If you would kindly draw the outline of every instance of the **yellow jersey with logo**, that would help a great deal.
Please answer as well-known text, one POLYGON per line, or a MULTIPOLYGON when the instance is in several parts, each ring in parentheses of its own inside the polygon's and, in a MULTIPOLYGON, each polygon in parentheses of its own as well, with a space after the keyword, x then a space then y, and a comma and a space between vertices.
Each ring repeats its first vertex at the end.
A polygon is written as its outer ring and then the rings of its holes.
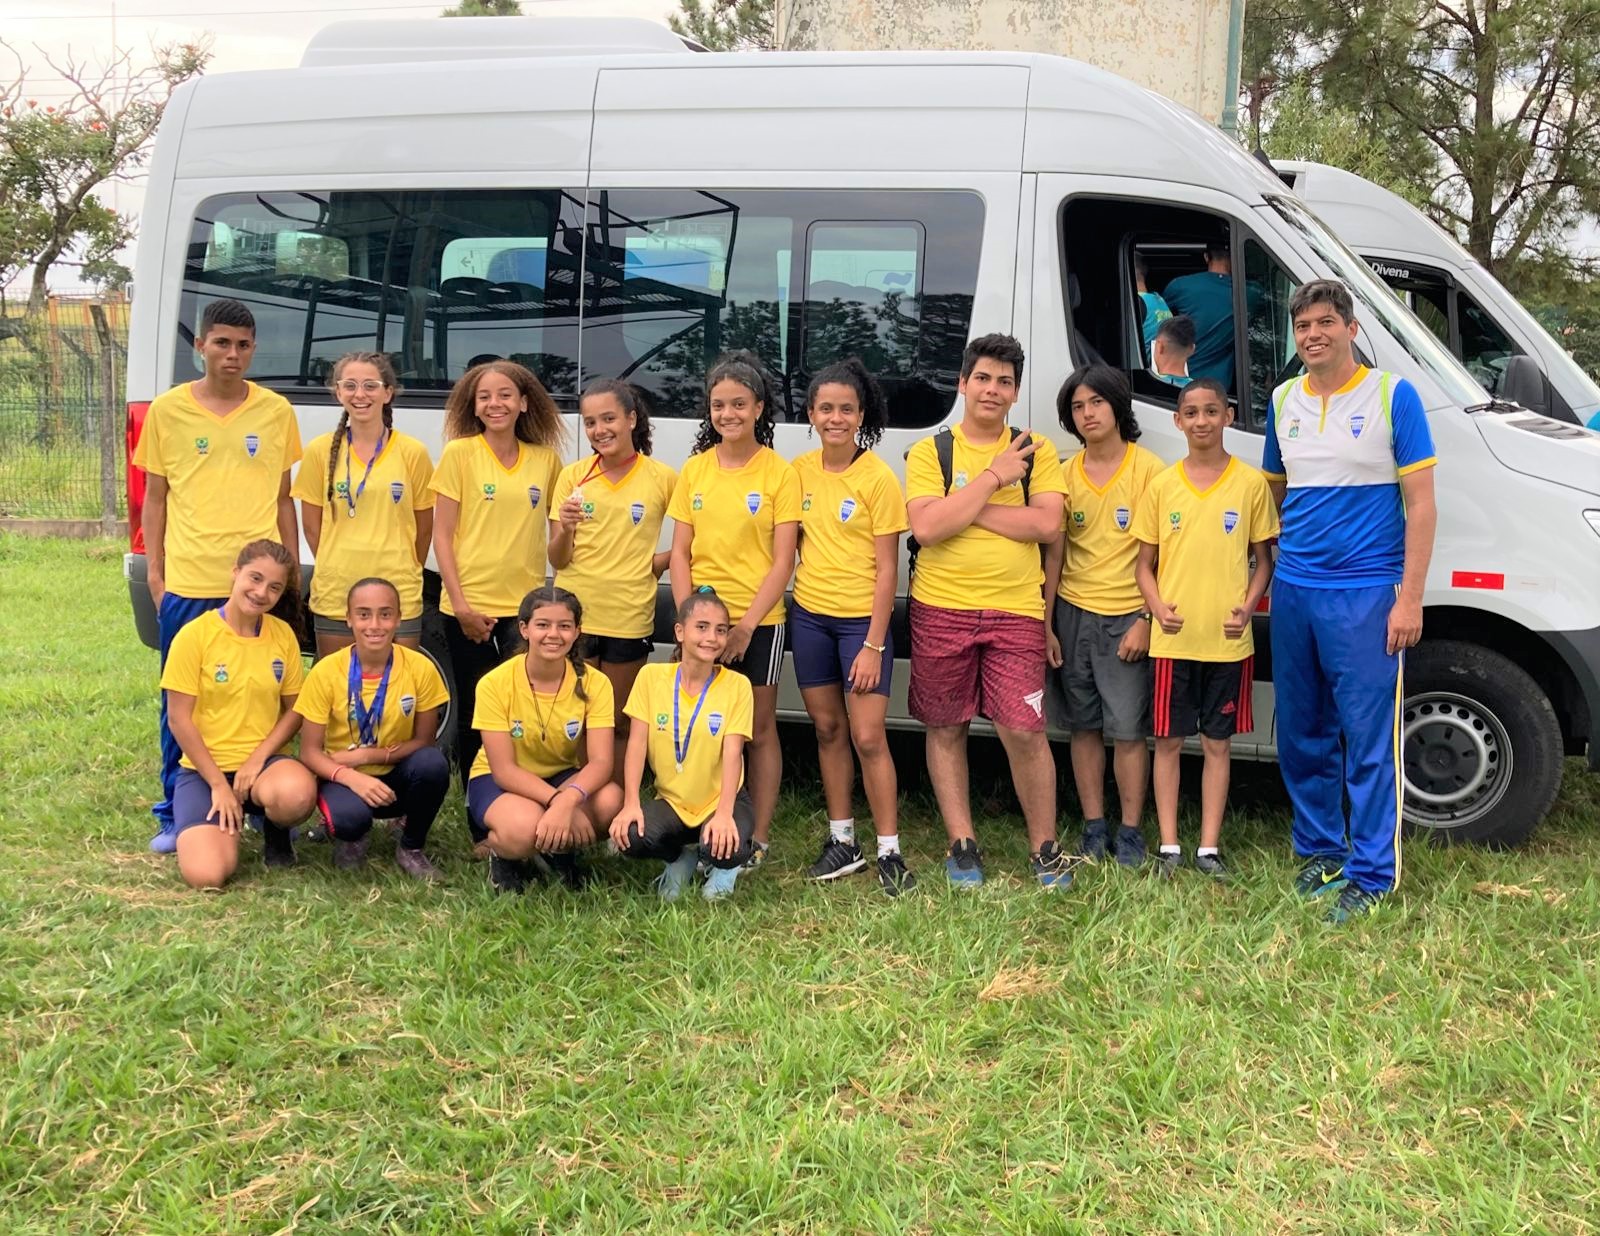
MULTIPOLYGON (((1044 619, 1043 567, 1038 543, 1019 542, 972 525, 947 540, 920 548, 910 596, 925 604, 952 610, 997 610, 1028 618, 1044 619)), ((959 424, 953 428, 951 493, 970 483, 1008 446, 1009 436, 1004 430, 992 445, 971 445, 959 424)), ((943 498, 946 494, 933 438, 917 441, 907 457, 906 495, 908 503, 920 498, 943 498)), ((1042 445, 1034 454, 1029 494, 1066 493, 1061 466, 1054 446, 1041 434, 1042 445)), ((1020 481, 996 490, 987 500, 990 505, 1021 507, 1025 505, 1020 481)))
POLYGON ((1178 635, 1166 635, 1158 622, 1152 623, 1150 656, 1208 662, 1235 662, 1253 655, 1253 638, 1248 622, 1240 639, 1228 639, 1222 629, 1232 610, 1243 603, 1250 578, 1250 545, 1278 536, 1278 517, 1263 473, 1231 456, 1221 475, 1207 489, 1199 489, 1189 480, 1183 461, 1164 469, 1153 478, 1135 518, 1134 533, 1138 540, 1158 546, 1157 583, 1161 598, 1176 609, 1184 624, 1178 635))
MULTIPOLYGON (((438 708, 450 700, 449 692, 432 660, 421 652, 395 644, 383 711, 376 728, 376 746, 397 746, 414 738, 417 714, 438 708)), ((359 747, 359 730, 350 699, 349 672, 351 658, 357 655, 354 648, 333 653, 315 663, 306 676, 294 709, 309 722, 325 726, 324 749, 331 753, 359 747)), ((382 680, 382 671, 361 674, 362 705, 370 711, 382 680)), ((377 763, 360 765, 358 770, 378 777, 391 771, 394 765, 377 763)))
POLYGON ((231 591, 233 566, 242 547, 256 539, 280 540, 277 504, 284 474, 301 458, 301 442, 294 410, 284 397, 253 383, 247 383, 245 402, 225 416, 217 416, 200 405, 186 382, 155 398, 148 411, 132 462, 150 474, 163 477, 168 487, 163 548, 165 588, 179 596, 191 598, 227 597, 231 591))
POLYGON ((369 461, 350 449, 348 440, 342 442, 334 469, 334 495, 328 499, 328 471, 333 435, 327 433, 312 440, 294 480, 292 495, 308 504, 322 508, 323 516, 309 600, 312 613, 337 620, 346 616, 348 588, 359 579, 372 576, 387 579, 399 590, 402 619, 418 618, 422 611, 422 565, 416 557, 417 511, 432 509, 435 499, 431 486, 433 467, 426 448, 414 437, 390 430, 377 456, 369 461))
MULTIPOLYGON (((280 719, 285 701, 294 698, 301 689, 303 674, 300 649, 293 631, 285 622, 268 614, 262 617, 259 634, 244 638, 233 631, 217 611, 207 612, 184 626, 173 640, 160 682, 161 689, 195 697, 193 720, 214 762, 224 772, 235 772, 266 739, 280 719)), ((193 761, 184 753, 180 762, 184 768, 194 769, 193 761)))
MULTIPOLYGON (((454 546, 459 581, 463 595, 476 612, 496 618, 514 615, 525 593, 545 583, 550 498, 561 463, 554 450, 518 441, 518 458, 510 468, 502 464, 482 434, 447 442, 432 478, 433 493, 454 500, 459 506, 454 546)), ((454 616, 453 604, 447 589, 441 595, 441 612, 454 616)))
POLYGON ((575 532, 571 563, 557 572, 555 582, 578 596, 583 606, 583 632, 620 639, 648 638, 653 632, 657 589, 653 560, 677 475, 668 465, 639 453, 627 473, 615 483, 606 477, 595 457, 584 458, 562 469, 555 485, 548 518, 557 522, 561 506, 576 489, 580 492, 584 517, 575 532))
MULTIPOLYGON (((588 667, 581 678, 585 699, 577 696, 578 675, 569 663, 557 694, 535 693, 530 687, 524 654, 505 662, 478 681, 473 726, 477 731, 506 733, 511 738, 518 767, 546 779, 579 766, 581 746, 588 729, 615 729, 614 691, 608 679, 600 671, 588 667)), ((470 769, 469 779, 491 773, 487 751, 481 748, 470 769)))
POLYGON ((686 826, 697 827, 715 812, 721 792, 723 740, 730 734, 749 739, 753 733, 753 693, 747 678, 722 666, 716 667, 703 695, 683 691, 678 681, 679 664, 651 663, 642 666, 623 711, 648 732, 647 762, 654 775, 657 796, 668 803, 686 826), (674 743, 682 753, 681 766, 674 743), (678 709, 674 719, 674 696, 678 709))
POLYGON ((1167 466, 1150 450, 1128 443, 1120 465, 1103 486, 1097 488, 1088 477, 1084 451, 1079 451, 1063 466, 1067 492, 1063 515, 1065 540, 1063 566, 1058 591, 1061 598, 1083 610, 1106 616, 1122 616, 1144 608, 1135 575, 1139 541, 1133 534, 1133 521, 1151 479, 1167 466))
MULTIPOLYGON (((691 577, 696 586, 710 584, 725 602, 735 623, 743 618, 774 563, 775 526, 800 520, 800 482, 792 466, 767 447, 761 447, 747 464, 734 470, 718 464, 715 448, 689 457, 679 478, 667 511, 670 517, 695 529, 691 555, 691 577)), ((785 621, 785 607, 781 598, 757 625, 774 625, 785 621)))
POLYGON ((856 618, 870 617, 877 577, 876 537, 906 532, 908 525, 904 499, 893 470, 871 451, 864 451, 842 472, 827 472, 822 465, 822 453, 819 449, 796 458, 793 465, 801 483, 801 543, 794 583, 794 602, 811 612, 832 617, 856 618))

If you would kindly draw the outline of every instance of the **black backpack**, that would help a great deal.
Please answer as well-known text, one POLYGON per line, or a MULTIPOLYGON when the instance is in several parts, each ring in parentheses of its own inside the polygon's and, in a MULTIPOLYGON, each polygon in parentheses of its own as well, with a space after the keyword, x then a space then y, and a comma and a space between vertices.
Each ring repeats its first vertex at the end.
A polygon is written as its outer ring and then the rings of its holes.
MULTIPOLYGON (((954 443, 952 430, 948 427, 938 430, 933 439, 942 478, 944 495, 948 496, 953 482, 953 455, 954 443)), ((908 579, 914 573, 920 546, 914 535, 907 533, 908 579)), ((1025 469, 1020 481, 1025 506, 1029 503, 1031 479, 1034 458, 1031 454, 1025 461, 1025 469)), ((1010 426, 1008 443, 1025 433, 1031 432, 1010 426)), ((909 447, 905 454, 909 457, 909 447)))

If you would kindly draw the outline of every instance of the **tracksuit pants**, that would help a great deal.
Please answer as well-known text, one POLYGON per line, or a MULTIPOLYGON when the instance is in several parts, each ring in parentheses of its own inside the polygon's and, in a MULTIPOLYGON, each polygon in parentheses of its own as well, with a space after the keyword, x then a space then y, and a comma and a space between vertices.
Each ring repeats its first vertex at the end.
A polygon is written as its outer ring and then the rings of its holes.
POLYGON ((1397 594, 1393 585, 1347 589, 1310 588, 1279 580, 1273 581, 1270 625, 1279 763, 1293 806, 1293 847, 1300 858, 1329 857, 1343 861, 1346 878, 1368 892, 1385 893, 1398 883, 1403 779, 1400 764, 1400 717, 1402 697, 1402 656, 1386 654, 1387 620, 1397 594))
MULTIPOLYGON (((174 830, 173 792, 178 773, 181 749, 169 728, 166 692, 158 690, 159 702, 159 718, 158 727, 161 761, 161 798, 151 809, 162 832, 174 830)), ((169 591, 164 594, 158 610, 159 667, 164 671, 172 643, 178 631, 190 621, 224 605, 228 598, 184 598, 169 591)))
POLYGON ((378 779, 396 793, 395 802, 374 809, 345 784, 321 780, 318 789, 318 809, 332 836, 341 841, 357 841, 370 833, 375 817, 390 818, 405 816, 405 824, 400 843, 406 849, 421 849, 448 790, 450 777, 448 761, 436 747, 426 746, 411 753, 378 779))

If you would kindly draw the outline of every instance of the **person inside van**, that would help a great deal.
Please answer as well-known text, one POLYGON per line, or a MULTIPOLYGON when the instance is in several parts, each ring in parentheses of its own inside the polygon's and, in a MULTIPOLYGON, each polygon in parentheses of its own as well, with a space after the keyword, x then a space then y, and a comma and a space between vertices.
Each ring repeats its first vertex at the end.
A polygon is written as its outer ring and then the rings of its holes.
POLYGON ((1234 382, 1235 348, 1233 285, 1231 271, 1231 253, 1227 239, 1223 238, 1207 244, 1205 251, 1206 269, 1172 279, 1162 292, 1174 315, 1186 315, 1193 321, 1196 337, 1195 349, 1187 364, 1191 378, 1211 377, 1218 380, 1231 392, 1234 382))
POLYGON ((405 647, 420 649, 423 569, 431 539, 435 497, 431 488, 433 466, 426 447, 419 440, 393 429, 393 403, 399 392, 393 365, 383 352, 352 352, 335 362, 329 385, 343 408, 335 431, 311 440, 291 491, 301 502, 302 523, 317 566, 312 578, 310 604, 318 655, 324 657, 356 640, 348 620, 347 597, 354 580, 374 576, 391 581, 399 594, 400 620, 395 639, 405 647))
POLYGON ((1025 353, 1015 338, 991 333, 971 341, 964 351, 958 387, 965 403, 961 423, 913 445, 907 457, 906 489, 909 524, 919 547, 911 582, 910 621, 911 649, 910 712, 926 726, 927 765, 950 844, 945 870, 953 885, 970 887, 983 883, 984 871, 973 828, 967 762, 967 734, 972 719, 981 712, 993 722, 1004 747, 1028 830, 1034 876, 1045 889, 1065 887, 1072 879, 1071 865, 1056 840, 1054 758, 1044 730, 1046 647, 1041 547, 1059 538, 1065 488, 1058 456, 1047 438, 1008 428, 1007 418, 1018 398, 1025 353))
MULTIPOLYGON (((237 546, 267 538, 298 552, 299 532, 290 488, 292 467, 301 457, 301 442, 294 410, 285 398, 245 379, 256 343, 254 317, 238 300, 222 299, 206 305, 194 341, 205 375, 159 395, 150 406, 131 462, 148 474, 142 518, 148 585, 158 615, 160 663, 164 669, 177 633, 191 621, 220 607, 231 594, 237 546)), ((156 853, 175 853, 178 843, 172 800, 182 752, 169 724, 168 695, 162 692, 159 717, 162 795, 152 810, 159 828, 149 847, 156 853)))
POLYGON ((908 527, 903 495, 893 471, 873 451, 887 424, 887 403, 881 387, 857 357, 824 368, 810 381, 806 413, 822 447, 793 461, 801 486, 801 547, 789 624, 796 677, 816 734, 829 831, 809 877, 829 881, 864 869, 867 862, 856 839, 852 802, 855 774, 852 746, 862 765, 862 779, 877 834, 876 864, 882 890, 892 898, 915 885, 900 851, 897 818, 897 778, 885 731, 895 653, 889 629, 897 590, 900 536, 908 527))
POLYGON ((1151 347, 1151 373, 1167 385, 1182 388, 1192 381, 1187 362, 1196 350, 1196 334, 1193 319, 1181 314, 1167 319, 1159 327, 1151 347))
MULTIPOLYGON (((583 391, 578 412, 593 454, 562 469, 552 498, 549 553, 557 584, 579 596, 585 609, 583 656, 610 679, 615 699, 626 700, 641 666, 653 651, 657 582, 670 557, 656 549, 677 476, 671 468, 651 457, 652 434, 647 397, 638 387, 613 379, 598 379, 583 391)), ((623 715, 617 715, 617 743, 624 744, 627 731, 623 715)), ((621 761, 614 762, 613 779, 621 784, 621 761)))
POLYGON ((721 356, 706 375, 708 412, 667 508, 675 523, 670 564, 674 600, 680 607, 699 586, 711 584, 733 618, 720 661, 749 680, 753 692, 754 726, 748 753, 748 781, 755 812, 753 851, 745 870, 757 870, 765 860, 783 772, 776 723, 776 703, 786 635, 784 595, 794 568, 801 503, 800 481, 793 467, 772 450, 775 408, 770 382, 760 361, 749 352, 734 352, 721 356))
MULTIPOLYGON (((517 613, 522 597, 545 581, 549 499, 559 470, 563 427, 559 411, 537 378, 521 364, 500 360, 470 369, 454 386, 447 401, 443 434, 446 443, 431 484, 435 494, 434 553, 443 588, 441 603, 453 673, 456 710, 456 756, 464 789, 480 745, 473 719, 477 681, 512 654, 518 642, 517 613)), ((477 854, 488 855, 485 832, 468 817, 477 854)))
POLYGON ((1143 346, 1148 353, 1160 325, 1173 315, 1167 302, 1160 294, 1150 291, 1147 286, 1148 270, 1147 263, 1142 254, 1135 250, 1133 259, 1135 272, 1136 290, 1142 306, 1141 330, 1143 346))

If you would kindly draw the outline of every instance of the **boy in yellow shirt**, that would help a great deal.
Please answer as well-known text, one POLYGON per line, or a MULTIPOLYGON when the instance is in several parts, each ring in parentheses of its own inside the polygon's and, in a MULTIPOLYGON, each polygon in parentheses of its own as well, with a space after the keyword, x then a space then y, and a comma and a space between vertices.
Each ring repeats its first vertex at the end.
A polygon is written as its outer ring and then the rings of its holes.
MULTIPOLYGON (((249 309, 237 300, 221 299, 206 305, 194 342, 206 369, 202 379, 176 386, 152 401, 131 462, 146 473, 146 492, 142 515, 148 585, 158 615, 160 659, 164 668, 176 632, 194 618, 220 607, 229 596, 234 561, 241 545, 264 539, 277 541, 298 556, 299 532, 290 490, 290 469, 301 458, 301 441, 293 408, 281 395, 244 380, 255 346, 255 322, 249 309)), ((166 697, 163 692, 159 720, 162 796, 152 810, 160 827, 149 849, 162 854, 177 850, 172 798, 181 752, 169 729, 166 697)))
POLYGON ((1218 848, 1229 782, 1231 737, 1252 730, 1253 648, 1250 619, 1272 579, 1271 543, 1280 527, 1265 477, 1224 450, 1224 431, 1234 418, 1225 387, 1214 378, 1199 378, 1182 390, 1174 419, 1190 446, 1187 458, 1155 476, 1135 517, 1134 534, 1141 543, 1136 570, 1140 591, 1154 619, 1150 646, 1153 668, 1154 791, 1161 838, 1159 872, 1164 879, 1173 877, 1183 862, 1177 827, 1180 754, 1185 738, 1199 733, 1203 749, 1202 818, 1195 868, 1218 880, 1229 875, 1218 848))

